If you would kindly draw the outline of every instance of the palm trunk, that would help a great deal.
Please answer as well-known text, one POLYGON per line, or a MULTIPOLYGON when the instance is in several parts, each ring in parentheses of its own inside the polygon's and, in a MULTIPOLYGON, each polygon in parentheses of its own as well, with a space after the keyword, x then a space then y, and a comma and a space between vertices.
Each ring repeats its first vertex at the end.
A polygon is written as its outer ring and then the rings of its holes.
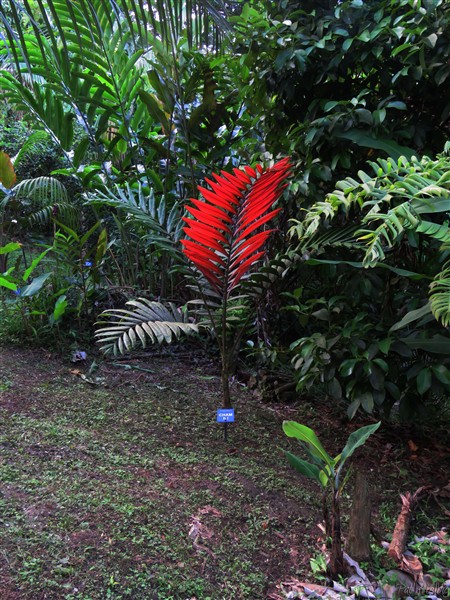
POLYGON ((223 408, 227 409, 232 407, 231 404, 231 398, 229 378, 229 366, 228 361, 226 358, 222 363, 222 369, 221 378, 222 382, 223 404, 223 408))
MULTIPOLYGON (((223 404, 223 408, 227 409, 231 408, 231 397, 229 377, 230 377, 230 354, 227 347, 226 337, 226 333, 222 333, 222 361, 221 376, 222 388, 223 404)), ((227 442, 228 440, 228 423, 224 421, 224 441, 227 442)))
POLYGON ((343 554, 341 532, 340 508, 339 491, 333 490, 332 498, 331 523, 331 543, 330 562, 328 568, 329 574, 332 579, 336 579, 340 575, 344 575, 346 571, 343 554))

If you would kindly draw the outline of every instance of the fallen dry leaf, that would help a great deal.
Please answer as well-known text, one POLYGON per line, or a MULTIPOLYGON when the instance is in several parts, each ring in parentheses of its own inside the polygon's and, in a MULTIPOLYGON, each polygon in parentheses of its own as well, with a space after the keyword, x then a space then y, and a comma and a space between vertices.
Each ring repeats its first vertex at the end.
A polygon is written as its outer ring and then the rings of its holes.
POLYGON ((207 505, 203 507, 197 511, 201 514, 211 514, 218 517, 222 516, 222 514, 219 510, 214 507, 210 505, 207 505))
POLYGON ((304 588, 311 590, 317 594, 323 596, 330 588, 317 584, 310 583, 306 582, 302 582, 298 580, 293 579, 293 580, 282 582, 282 586, 290 587, 293 591, 302 592, 304 588))
POLYGON ((401 559, 401 568, 406 572, 412 575, 416 582, 421 582, 423 579, 423 569, 421 561, 417 557, 413 555, 406 555, 404 554, 401 559))
POLYGON ((411 451, 412 452, 416 452, 418 450, 418 446, 411 440, 408 441, 408 446, 411 451))

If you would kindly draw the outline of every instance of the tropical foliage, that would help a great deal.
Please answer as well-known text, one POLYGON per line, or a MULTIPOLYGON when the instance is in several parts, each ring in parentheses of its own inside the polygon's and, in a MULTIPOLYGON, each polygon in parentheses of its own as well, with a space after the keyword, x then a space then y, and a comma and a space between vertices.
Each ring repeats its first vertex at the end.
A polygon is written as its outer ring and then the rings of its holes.
POLYGON ((360 406, 371 413, 376 406, 389 410, 397 401, 404 416, 423 406, 424 401, 446 396, 450 390, 448 342, 444 329, 434 321, 433 316, 444 324, 448 323, 448 299, 446 295, 447 249, 450 233, 447 220, 449 210, 448 155, 444 153, 436 159, 381 159, 371 164, 372 174, 359 170, 358 179, 346 178, 322 201, 313 205, 302 221, 294 221, 291 231, 308 265, 332 269, 340 282, 347 288, 347 294, 336 294, 322 301, 297 298, 290 308, 316 324, 314 333, 292 343, 293 363, 298 372, 298 388, 309 387, 321 380, 331 395, 349 400, 348 413, 352 417, 360 406), (333 252, 333 259, 325 258, 333 252))
MULTIPOLYGON (((233 174, 222 171, 221 176, 214 174, 214 180, 206 179, 211 189, 199 188, 204 198, 200 200, 190 199, 194 206, 186 208, 190 216, 182 218, 187 224, 183 231, 189 239, 182 240, 184 254, 195 266, 198 272, 195 280, 201 297, 199 301, 208 318, 201 323, 212 328, 219 345, 222 367, 223 402, 226 409, 231 407, 229 379, 242 334, 236 327, 237 314, 244 312, 250 315, 247 297, 239 284, 264 256, 266 243, 273 230, 265 227, 281 209, 271 209, 286 186, 284 182, 288 176, 290 164, 286 158, 265 170, 260 164, 255 168, 235 169, 233 174)), ((197 325, 188 322, 182 312, 173 308, 169 310, 159 303, 141 300, 128 302, 136 309, 106 311, 100 318, 113 317, 113 322, 100 321, 102 327, 97 330, 97 337, 105 352, 121 353, 134 347, 138 340, 144 345, 147 335, 152 342, 170 342, 182 332, 187 333, 197 330, 197 325)))
MULTIPOLYGON (((444 406, 450 385, 447 327, 450 323, 447 149, 441 154, 448 137, 449 101, 445 90, 449 73, 449 4, 441 0, 358 0, 278 3, 160 0, 147 4, 126 0, 20 2, 9 0, 0 5, 1 165, 2 246, 20 242, 20 249, 0 255, 5 274, 14 261, 13 285, 43 251, 52 248, 25 283, 45 274, 47 260, 58 266, 33 297, 7 296, 3 308, 11 316, 18 305, 33 328, 54 332, 56 324, 90 321, 105 309, 114 322, 133 314, 136 302, 161 317, 154 321, 181 323, 164 330, 167 340, 200 321, 216 328, 216 336, 233 338, 228 368, 233 371, 237 349, 244 340, 250 368, 278 369, 285 376, 293 368, 298 394, 313 387, 342 403, 351 418, 359 410, 408 416, 444 406), (239 166, 260 163, 273 166, 279 156, 292 156, 297 169, 281 212, 268 208, 257 229, 243 229, 248 245, 237 251, 227 244, 227 206, 208 208, 210 195, 231 185, 229 178, 248 177, 258 186, 264 175, 239 166), (280 233, 273 237, 272 259, 258 263, 257 273, 243 276, 259 252, 264 252, 272 218, 280 233), (192 284, 202 283, 203 295, 193 304, 192 284), (199 270, 192 281, 186 276, 188 262, 199 270), (187 209, 186 198, 197 198, 199 189, 206 195, 187 209), (206 180, 209 172, 224 171, 218 180, 206 180), (186 312, 170 309, 174 306, 188 305, 186 312), (223 257, 230 256, 234 273, 223 257)), ((131 317, 126 327, 137 335, 122 339, 122 351, 142 340, 131 317)))
POLYGON ((298 154, 304 165, 303 177, 298 179, 299 190, 303 196, 318 199, 333 186, 333 182, 362 168, 368 158, 404 155, 409 158, 416 152, 432 155, 441 151, 449 135, 449 99, 445 91, 450 73, 449 59, 450 11, 446 0, 416 2, 412 0, 345 0, 339 3, 332 0, 300 1, 272 3, 270 18, 250 4, 243 12, 238 25, 251 44, 243 44, 242 62, 244 74, 248 73, 247 100, 253 107, 264 106, 266 127, 264 140, 268 149, 283 147, 285 153, 298 154))

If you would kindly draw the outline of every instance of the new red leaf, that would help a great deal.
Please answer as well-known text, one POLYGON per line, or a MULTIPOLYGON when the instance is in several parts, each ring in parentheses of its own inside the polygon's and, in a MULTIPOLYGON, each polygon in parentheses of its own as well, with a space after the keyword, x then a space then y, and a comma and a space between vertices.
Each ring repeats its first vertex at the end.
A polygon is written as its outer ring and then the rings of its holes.
POLYGON ((212 174, 215 180, 205 179, 211 189, 199 187, 204 199, 191 199, 195 208, 188 207, 189 217, 184 218, 187 224, 183 231, 190 240, 182 240, 183 250, 188 259, 192 261, 217 292, 224 296, 228 296, 241 280, 265 254, 263 247, 272 230, 263 228, 281 209, 272 210, 274 203, 278 200, 287 184, 285 182, 290 173, 290 160, 285 158, 266 170, 260 164, 254 169, 248 166, 242 170, 234 169, 232 173, 222 171, 220 175, 212 174))

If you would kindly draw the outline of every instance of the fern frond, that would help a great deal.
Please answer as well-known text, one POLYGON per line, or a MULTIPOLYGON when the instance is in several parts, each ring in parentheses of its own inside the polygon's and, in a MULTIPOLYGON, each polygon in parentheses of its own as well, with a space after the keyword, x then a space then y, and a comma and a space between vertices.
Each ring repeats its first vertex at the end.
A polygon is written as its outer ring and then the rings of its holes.
POLYGON ((101 314, 97 323, 101 327, 97 329, 95 335, 102 351, 106 354, 112 353, 115 355, 122 354, 136 347, 140 343, 145 349, 147 341, 160 344, 164 342, 170 343, 175 339, 179 338, 181 334, 190 334, 199 331, 199 325, 189 321, 187 314, 171 303, 167 306, 159 302, 152 301, 142 298, 125 303, 132 309, 113 309, 105 311, 101 314))

